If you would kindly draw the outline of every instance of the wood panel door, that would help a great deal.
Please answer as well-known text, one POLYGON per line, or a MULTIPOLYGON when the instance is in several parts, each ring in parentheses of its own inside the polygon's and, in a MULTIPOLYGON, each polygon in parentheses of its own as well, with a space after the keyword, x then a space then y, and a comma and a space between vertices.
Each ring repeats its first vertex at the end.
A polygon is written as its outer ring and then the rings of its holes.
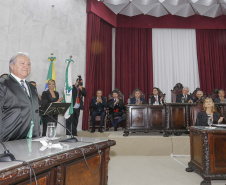
POLYGON ((161 130, 166 129, 166 111, 165 106, 159 105, 150 105, 148 108, 148 124, 151 129, 161 130))
MULTIPOLYGON (((99 171, 96 173, 91 172, 91 171, 87 166, 84 160, 84 159, 79 160, 73 163, 67 164, 66 167, 65 176, 65 180, 64 184, 67 185, 103 185, 105 184, 103 179, 104 179, 101 174, 102 171, 104 166, 104 161, 103 154, 101 154, 102 161, 101 162, 102 164, 99 171)), ((95 171, 99 168, 100 162, 100 156, 96 154, 97 155, 93 155, 86 158, 87 162, 91 169, 92 169, 95 171)))
POLYGON ((147 106, 142 106, 142 105, 140 106, 129 106, 128 109, 128 117, 129 115, 127 122, 128 120, 127 127, 128 125, 130 129, 146 129, 148 128, 147 119, 147 106))
POLYGON ((171 105, 170 108, 169 112, 170 120, 170 129, 186 129, 187 125, 186 112, 186 106, 182 105, 171 105))

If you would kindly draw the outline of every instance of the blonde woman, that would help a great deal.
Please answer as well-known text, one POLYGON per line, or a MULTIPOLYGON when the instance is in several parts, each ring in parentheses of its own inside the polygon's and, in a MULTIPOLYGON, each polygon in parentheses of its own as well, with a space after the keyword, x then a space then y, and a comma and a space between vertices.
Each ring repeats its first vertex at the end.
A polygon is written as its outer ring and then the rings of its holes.
MULTIPOLYGON (((48 90, 43 92, 42 95, 42 101, 48 102, 47 103, 45 107, 46 108, 50 105, 48 104, 55 102, 55 103, 59 102, 60 103, 63 99, 63 97, 59 98, 59 93, 53 89, 55 89, 55 80, 50 79, 48 82, 48 88, 49 88, 48 90)), ((43 131, 42 136, 46 136, 47 123, 50 122, 57 122, 51 119, 51 118, 47 116, 43 116, 43 131)), ((54 116, 52 117, 56 120, 58 120, 58 116, 54 116)))
POLYGON ((211 117, 213 124, 219 124, 223 121, 223 117, 220 117, 220 114, 215 111, 214 104, 213 100, 210 98, 206 98, 203 104, 203 106, 204 110, 198 113, 198 115, 196 121, 196 126, 208 126, 208 117, 211 117))

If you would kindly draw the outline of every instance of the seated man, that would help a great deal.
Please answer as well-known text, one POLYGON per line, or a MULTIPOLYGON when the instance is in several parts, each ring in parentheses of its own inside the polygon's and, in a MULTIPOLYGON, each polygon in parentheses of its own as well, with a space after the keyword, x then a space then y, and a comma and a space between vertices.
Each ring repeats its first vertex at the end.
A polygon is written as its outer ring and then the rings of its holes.
POLYGON ((161 96, 158 96, 158 92, 159 93, 157 88, 155 86, 153 89, 153 95, 155 95, 151 97, 151 105, 157 105, 164 104, 163 99, 165 97, 161 96))
POLYGON ((112 93, 113 98, 108 101, 109 115, 109 119, 110 119, 112 124, 114 127, 114 131, 117 131, 117 125, 124 120, 126 116, 125 115, 123 111, 124 106, 123 101, 123 100, 118 98, 118 92, 117 90, 113 90, 112 93), (118 120, 114 121, 116 120, 113 119, 117 117, 119 117, 118 120))
POLYGON ((108 107, 107 106, 107 103, 105 99, 105 98, 102 97, 102 90, 97 90, 96 95, 98 97, 92 98, 90 105, 90 109, 93 109, 91 116, 92 122, 92 128, 91 133, 94 133, 95 131, 95 120, 96 116, 101 116, 99 131, 100 132, 102 133, 103 132, 102 129, 103 124, 106 114, 104 108, 108 107))
POLYGON ((196 103, 203 95, 203 91, 199 90, 196 92, 197 99, 196 97, 193 101, 193 103, 196 103))
POLYGON ((146 103, 145 99, 140 97, 141 96, 141 92, 138 88, 136 89, 135 89, 133 93, 135 97, 130 99, 130 104, 136 104, 137 105, 146 104, 146 103))
POLYGON ((176 97, 176 102, 179 103, 193 103, 193 99, 192 99, 191 95, 188 95, 189 91, 189 88, 188 87, 184 87, 182 91, 182 94, 178 94, 176 97))
POLYGON ((221 88, 218 92, 218 96, 220 96, 214 99, 214 103, 226 103, 226 99, 224 98, 225 94, 225 91, 222 89, 221 88))

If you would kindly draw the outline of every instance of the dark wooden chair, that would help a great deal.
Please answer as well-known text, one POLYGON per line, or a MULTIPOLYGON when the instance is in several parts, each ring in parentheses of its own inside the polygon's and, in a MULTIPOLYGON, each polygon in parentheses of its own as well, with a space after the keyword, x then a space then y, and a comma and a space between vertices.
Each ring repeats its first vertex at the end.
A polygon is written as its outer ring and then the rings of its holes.
MULTIPOLYGON (((201 90, 202 91, 199 87, 197 88, 192 92, 194 93, 189 94, 192 96, 193 100, 198 97, 196 95, 197 91, 201 90)), ((204 92, 203 96, 205 100, 206 97, 206 94, 204 92)))
POLYGON ((205 99, 203 98, 201 98, 201 100, 200 98, 194 106, 192 106, 191 111, 191 115, 190 126, 195 126, 196 120, 198 113, 202 111, 203 109, 203 103, 205 99))
MULTIPOLYGON (((165 95, 159 88, 155 88, 158 90, 158 96, 165 96, 165 95)), ((151 104, 151 98, 154 96, 152 92, 149 96, 149 104, 151 104)))
MULTIPOLYGON (((124 96, 120 90, 118 89, 114 89, 118 91, 118 98, 121 99, 122 99, 124 105, 124 96)), ((126 123, 124 119, 122 122, 118 124, 118 128, 119 127, 125 128, 126 127, 126 123)), ((109 117, 108 116, 107 129, 108 131, 109 129, 109 127, 110 129, 112 125, 109 117)), ((108 100, 112 99, 113 97, 111 92, 108 96, 108 100)), ((118 120, 119 118, 120 117, 115 117, 114 120, 118 120)), ((125 107, 124 110, 125 112, 125 107)))
MULTIPOLYGON (((93 109, 89 109, 88 122, 88 126, 90 132, 92 128, 92 120, 91 116, 93 109)), ((106 113, 105 120, 104 118, 104 123, 102 127, 102 128, 105 132, 107 129, 107 124, 108 120, 107 119, 108 115, 108 111, 106 107, 104 110, 106 113)), ((95 128, 95 129, 99 129, 100 127, 100 123, 99 125, 101 118, 101 116, 96 116, 95 121, 96 121, 95 128)), ((107 103, 107 97, 102 97, 105 98, 105 99, 107 103)), ((93 96, 92 98, 94 98, 93 96)))
POLYGON ((181 94, 183 89, 183 85, 181 83, 177 83, 174 87, 172 91, 171 89, 171 101, 172 103, 176 103, 176 96, 179 94, 181 94))
POLYGON ((213 100, 218 97, 218 89, 216 87, 212 92, 208 94, 208 97, 212 98, 213 100))

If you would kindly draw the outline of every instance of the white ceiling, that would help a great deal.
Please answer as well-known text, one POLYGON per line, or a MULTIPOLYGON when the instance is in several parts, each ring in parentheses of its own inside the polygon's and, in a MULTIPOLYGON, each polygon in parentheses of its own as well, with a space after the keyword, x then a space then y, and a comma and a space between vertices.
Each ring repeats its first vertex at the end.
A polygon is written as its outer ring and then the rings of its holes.
POLYGON ((134 16, 142 14, 148 15, 156 17, 160 17, 169 14, 175 15, 183 17, 187 17, 191 16, 195 14, 214 18, 221 15, 226 15, 226 0, 98 0, 96 1, 101 1, 116 14, 122 14, 128 16, 134 16))

